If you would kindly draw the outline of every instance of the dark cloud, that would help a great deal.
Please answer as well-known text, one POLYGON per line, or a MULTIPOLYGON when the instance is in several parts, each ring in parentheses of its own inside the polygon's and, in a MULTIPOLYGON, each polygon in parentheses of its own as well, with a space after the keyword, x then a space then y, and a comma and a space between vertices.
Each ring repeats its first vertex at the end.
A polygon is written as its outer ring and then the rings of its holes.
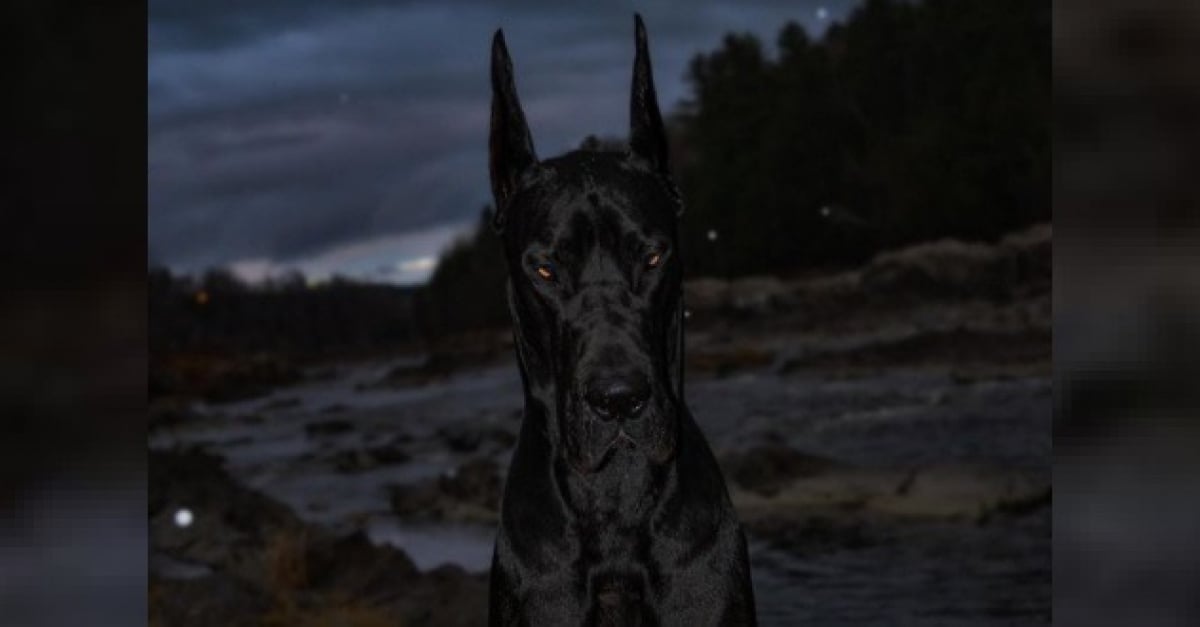
MULTIPOLYGON (((265 0, 260 2, 152 0, 150 4, 149 124, 150 244, 156 260, 185 270, 249 259, 296 265, 340 249, 357 250, 354 243, 367 240, 404 242, 416 240, 386 237, 415 231, 454 234, 446 225, 472 225, 488 198, 485 152, 489 102, 487 64, 492 31, 502 25, 518 70, 518 84, 539 153, 547 157, 574 146, 588 133, 624 136, 632 49, 632 12, 640 10, 647 21, 661 103, 668 108, 687 94, 682 73, 693 54, 715 48, 726 31, 751 31, 770 43, 787 19, 817 28, 816 8, 824 5, 836 19, 851 2, 773 1, 680 3, 652 2, 625 3, 483 2, 265 0)), ((388 277, 376 270, 402 260, 410 251, 373 248, 367 274, 388 277)))

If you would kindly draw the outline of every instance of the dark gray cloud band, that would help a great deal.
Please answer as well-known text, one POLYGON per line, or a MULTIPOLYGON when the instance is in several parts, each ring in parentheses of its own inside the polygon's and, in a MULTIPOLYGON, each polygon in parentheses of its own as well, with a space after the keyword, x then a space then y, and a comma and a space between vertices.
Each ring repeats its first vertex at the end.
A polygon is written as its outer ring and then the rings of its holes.
POLYGON ((632 13, 639 10, 647 21, 661 103, 668 109, 687 93, 682 74, 693 54, 715 48, 726 31, 755 32, 770 45, 785 20, 795 20, 816 30, 826 25, 816 15, 821 6, 834 18, 844 14, 851 1, 664 2, 600 3, 450 1, 422 2, 267 0, 258 2, 154 0, 150 3, 149 120, 150 261, 187 271, 237 262, 259 268, 295 267, 342 272, 399 281, 423 278, 433 239, 449 237, 474 221, 489 197, 485 158, 489 100, 487 72, 491 32, 503 26, 518 73, 518 85, 539 153, 547 157, 574 146, 588 133, 624 136, 632 54, 632 13), (341 251, 360 251, 373 258, 348 259, 341 251), (391 272, 405 263, 410 272, 391 272))

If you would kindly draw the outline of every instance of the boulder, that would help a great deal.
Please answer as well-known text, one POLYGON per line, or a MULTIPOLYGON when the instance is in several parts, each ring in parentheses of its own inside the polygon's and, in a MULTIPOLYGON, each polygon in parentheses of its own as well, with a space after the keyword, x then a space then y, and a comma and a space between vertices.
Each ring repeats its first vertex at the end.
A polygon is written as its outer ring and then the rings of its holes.
POLYGON ((1015 280, 1008 258, 997 247, 979 243, 970 243, 952 239, 944 239, 881 253, 874 258, 861 272, 861 288, 874 298, 899 298, 903 300, 916 300, 927 298, 997 297, 1005 293, 1015 280))
POLYGON ((337 471, 345 473, 351 473, 369 471, 384 465, 401 464, 410 461, 410 456, 403 450, 398 447, 389 445, 342 450, 331 456, 330 460, 337 471))
POLYGON ((453 471, 435 479, 415 484, 394 485, 389 488, 393 511, 404 518, 422 520, 437 520, 489 522, 496 520, 502 495, 503 483, 500 470, 495 462, 486 458, 474 458, 453 471))
POLYGON ((740 488, 765 496, 772 496, 782 488, 798 479, 809 477, 822 473, 838 466, 837 462, 828 458, 807 454, 781 444, 767 444, 743 451, 727 454, 721 458, 721 464, 726 477, 740 488))
MULTIPOLYGON (((387 546, 374 546, 362 531, 339 537, 317 527, 304 524, 285 506, 234 482, 222 467, 221 458, 193 449, 150 452, 150 542, 152 555, 169 557, 150 561, 149 624, 186 627, 233 626, 387 625, 416 624, 462 626, 482 624, 487 614, 487 576, 473 575, 452 566, 421 574, 403 551, 387 546), (204 565, 208 568, 192 568, 186 577, 155 571, 155 563, 204 565), (184 507, 194 514, 188 525, 177 525, 176 513, 184 507)), ((470 495, 480 491, 480 478, 488 475, 479 468, 466 471, 459 493, 470 495)))
POLYGON ((330 436, 343 434, 352 431, 355 426, 347 420, 336 419, 332 420, 311 422, 305 425, 305 432, 310 437, 330 436))

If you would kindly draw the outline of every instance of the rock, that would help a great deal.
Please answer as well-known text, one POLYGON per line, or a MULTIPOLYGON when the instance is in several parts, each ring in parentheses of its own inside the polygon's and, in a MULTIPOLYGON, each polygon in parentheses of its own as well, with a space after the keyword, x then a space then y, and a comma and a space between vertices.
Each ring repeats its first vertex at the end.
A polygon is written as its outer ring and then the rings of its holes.
POLYGON ((982 520, 991 514, 1008 512, 1016 514, 1049 504, 1049 488, 1033 476, 1014 472, 1000 472, 990 469, 965 466, 937 466, 915 471, 890 494, 879 495, 872 504, 872 509, 894 515, 924 517, 982 520))
POLYGON ((729 305, 736 312, 751 315, 765 315, 786 303, 787 287, 781 280, 775 277, 747 277, 733 281, 730 285, 729 296, 729 305))
POLYGON ((392 510, 402 517, 413 519, 467 521, 494 521, 498 513, 503 487, 500 471, 495 462, 486 458, 477 458, 467 462, 452 473, 418 484, 390 486, 392 510))
POLYGON ((725 280, 713 278, 700 278, 684 282, 684 302, 687 307, 695 311, 713 311, 726 309, 729 305, 730 299, 730 283, 725 280))
POLYGON ((737 453, 728 454, 722 458, 722 467, 726 477, 743 489, 765 496, 773 496, 783 487, 798 479, 814 476, 839 466, 834 460, 804 453, 780 444, 768 444, 737 453))
POLYGON ((688 374, 704 374, 722 377, 744 370, 767 368, 773 364, 775 359, 775 353, 752 346, 737 346, 720 349, 714 348, 686 352, 687 368, 688 374))
POLYGON ((341 373, 340 368, 328 366, 330 367, 321 367, 312 369, 307 373, 306 378, 311 381, 334 381, 341 373))
POLYGON ((361 472, 375 468, 378 464, 365 451, 357 449, 339 451, 329 458, 337 472, 348 473, 361 472))
POLYGON ((383 445, 375 447, 371 447, 367 449, 367 454, 376 461, 380 465, 407 463, 411 458, 405 451, 394 445, 383 445))
POLYGON ((484 507, 491 510, 498 510, 500 505, 502 483, 499 470, 496 463, 487 458, 476 458, 459 467, 454 475, 439 477, 438 482, 443 491, 452 498, 484 507))
MULTIPOLYGON (((222 467, 218 457, 195 450, 151 451, 149 504, 151 553, 163 560, 190 565, 186 577, 166 579, 156 573, 151 576, 149 594, 150 624, 188 627, 286 625, 356 625, 360 627, 403 624, 476 625, 486 621, 487 583, 485 575, 471 575, 458 568, 444 568, 422 575, 404 552, 388 546, 374 546, 362 531, 340 537, 299 521, 288 508, 234 482, 222 467), (184 505, 196 515, 189 526, 175 526, 175 512, 184 505)), ((486 467, 479 463, 463 473, 462 494, 472 495, 488 484, 486 467)))
POLYGON ((799 556, 810 556, 837 551, 866 548, 883 541, 880 530, 871 527, 862 519, 856 516, 811 515, 795 520, 784 518, 765 519, 750 525, 748 531, 757 537, 766 539, 774 548, 784 550, 799 556))
POLYGON ((402 450, 393 446, 386 445, 362 449, 354 449, 338 451, 330 458, 336 470, 345 473, 361 472, 371 470, 383 465, 407 463, 410 459, 409 455, 402 450))
POLYGON ((252 583, 227 576, 211 575, 203 578, 181 579, 167 579, 151 576, 148 593, 149 615, 149 624, 176 627, 208 627, 214 625, 237 627, 261 627, 260 616, 269 610, 272 604, 271 599, 252 583))
POLYGON ((710 312, 721 313, 733 312, 751 315, 759 315, 768 313, 778 306, 788 302, 787 296, 789 292, 788 285, 776 277, 761 276, 740 278, 732 281, 712 278, 700 278, 687 281, 684 285, 684 302, 687 308, 693 312, 702 314, 710 312))
POLYGON ((148 409, 148 429, 151 430, 171 428, 193 422, 204 417, 191 408, 191 403, 174 399, 162 399, 151 402, 148 409))
POLYGON ((149 495, 150 543, 152 548, 178 559, 223 570, 236 570, 246 565, 255 551, 265 546, 266 539, 274 534, 301 529, 302 523, 287 507, 237 483, 224 471, 220 457, 196 449, 181 451, 151 451, 149 459, 149 495), (179 510, 190 512, 190 523, 185 526, 177 524, 179 510))
POLYGON ((813 515, 865 516, 892 521, 938 521, 985 522, 995 516, 1019 516, 1048 505, 1050 500, 1047 482, 1035 473, 1010 469, 951 465, 914 469, 863 468, 840 465, 818 473, 812 473, 787 481, 780 475, 780 481, 767 484, 774 490, 769 494, 743 487, 731 472, 731 496, 743 522, 749 525, 766 524, 780 518, 794 522, 813 515))
POLYGON ((394 593, 397 586, 419 575, 417 568, 408 556, 394 547, 373 545, 362 530, 343 537, 311 543, 305 553, 306 569, 309 574, 309 585, 314 587, 335 588, 359 597, 381 596, 394 593))
POLYGON ((402 484, 389 486, 390 503, 393 512, 406 519, 417 519, 438 518, 443 512, 443 496, 436 481, 429 481, 416 484, 402 484))
POLYGON ((199 385, 202 397, 210 403, 224 403, 250 399, 264 396, 276 387, 292 384, 302 380, 302 372, 289 362, 277 356, 265 355, 256 355, 251 357, 216 361, 211 366, 210 370, 203 375, 203 380, 199 385))
POLYGON ((865 302, 863 291, 860 285, 860 273, 856 271, 848 271, 794 281, 787 287, 788 293, 781 298, 787 306, 781 313, 791 326, 802 329, 817 329, 829 331, 847 323, 854 315, 870 311, 865 302))
POLYGON ((259 407, 259 411, 269 411, 294 408, 301 405, 301 399, 293 397, 283 397, 270 400, 259 407))
POLYGON ((166 579, 196 579, 205 577, 214 573, 212 568, 205 565, 183 561, 161 552, 152 552, 149 561, 149 572, 152 577, 160 577, 166 579))
POLYGON ((1038 284, 1047 288, 1053 273, 1053 230, 1051 224, 1047 223, 1033 226, 1025 230, 1005 236, 999 243, 1000 248, 1012 261, 1017 281, 1038 284))
POLYGON ((305 432, 310 437, 314 437, 338 435, 352 431, 354 427, 353 424, 346 420, 329 420, 325 421, 312 422, 305 425, 305 432))
POLYGON ((860 268, 785 280, 769 276, 745 277, 730 281, 716 278, 695 278, 684 283, 684 303, 693 316, 688 324, 702 328, 719 327, 721 322, 744 324, 756 319, 796 329, 861 328, 885 313, 909 312, 938 303, 989 301, 993 303, 1047 296, 1052 274, 1052 227, 1043 223, 1005 237, 997 243, 969 242, 948 238, 881 252, 860 268))
MULTIPOLYGON (((945 239, 880 253, 861 271, 861 287, 873 297, 885 297, 909 300, 928 298, 958 298, 981 297, 995 299, 1009 295, 1022 278, 1017 267, 1018 252, 1037 248, 1022 248, 1030 236, 1019 236, 1010 241, 1009 245, 996 246, 950 239, 945 239)), ((1034 259, 1038 254, 1030 252, 1034 259)))
POLYGON ((471 423, 458 423, 440 428, 437 432, 437 436, 446 442, 452 451, 462 453, 474 453, 485 443, 494 443, 505 450, 515 444, 516 436, 509 431, 492 425, 471 423))
POLYGON ((988 511, 981 517, 980 522, 986 522, 993 516, 1008 516, 1019 517, 1052 505, 1052 489, 1049 485, 1045 487, 1016 494, 996 501, 988 511))
POLYGON ((973 330, 966 327, 946 330, 920 331, 912 334, 854 345, 850 347, 811 352, 782 360, 778 371, 783 374, 798 372, 820 372, 826 376, 865 373, 888 368, 936 366, 949 369, 963 382, 970 382, 968 371, 973 369, 988 377, 1010 370, 1019 374, 1022 370, 1012 370, 1016 366, 1026 367, 1049 363, 1052 345, 1050 332, 1037 329, 1010 331, 973 330))
POLYGON ((447 627, 475 627, 487 623, 488 580, 486 575, 472 575, 453 565, 444 565, 431 571, 406 590, 407 594, 396 604, 407 625, 435 625, 447 627))
POLYGON ((471 453, 478 449, 484 436, 481 430, 472 426, 459 423, 454 425, 449 425, 438 429, 437 436, 445 442, 453 452, 471 453))
POLYGON ((435 381, 443 380, 460 372, 512 359, 511 332, 476 331, 467 332, 440 339, 431 347, 423 362, 416 364, 402 364, 393 368, 378 381, 364 385, 362 389, 385 387, 423 385, 435 381))

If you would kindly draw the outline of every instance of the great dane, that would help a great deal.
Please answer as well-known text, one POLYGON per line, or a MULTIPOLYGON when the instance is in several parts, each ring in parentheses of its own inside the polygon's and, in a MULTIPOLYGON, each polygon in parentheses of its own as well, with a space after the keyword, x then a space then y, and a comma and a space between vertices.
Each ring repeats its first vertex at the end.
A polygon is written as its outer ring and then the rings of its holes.
POLYGON ((509 274, 508 295, 525 401, 523 422, 507 479, 491 572, 489 614, 490 625, 570 626, 579 625, 755 625, 756 618, 745 540, 714 456, 683 400, 683 309, 677 223, 683 205, 668 171, 668 144, 656 99, 644 25, 635 15, 636 44, 631 103, 631 133, 627 152, 580 150, 539 162, 516 91, 511 62, 501 30, 494 35, 491 64, 492 100, 489 165, 495 204, 494 224, 502 236, 509 274))

